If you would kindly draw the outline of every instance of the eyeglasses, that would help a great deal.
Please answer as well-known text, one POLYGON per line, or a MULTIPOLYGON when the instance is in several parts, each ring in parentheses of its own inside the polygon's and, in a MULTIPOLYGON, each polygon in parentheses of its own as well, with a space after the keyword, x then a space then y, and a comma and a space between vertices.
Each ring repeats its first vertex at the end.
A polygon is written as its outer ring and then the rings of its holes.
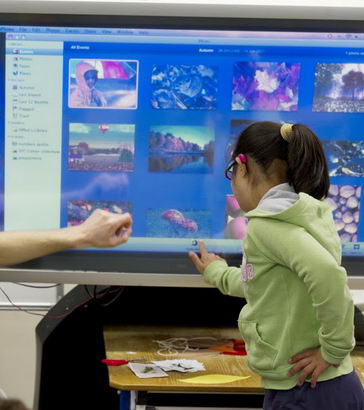
POLYGON ((224 172, 225 178, 231 181, 234 171, 234 167, 237 163, 235 159, 231 161, 230 162, 224 172))
MULTIPOLYGON (((232 159, 234 160, 231 160, 224 172, 225 178, 226 178, 231 181, 234 173, 234 168, 237 163, 236 159, 232 159)), ((239 154, 238 157, 243 164, 247 164, 247 159, 246 155, 242 154, 239 154)))

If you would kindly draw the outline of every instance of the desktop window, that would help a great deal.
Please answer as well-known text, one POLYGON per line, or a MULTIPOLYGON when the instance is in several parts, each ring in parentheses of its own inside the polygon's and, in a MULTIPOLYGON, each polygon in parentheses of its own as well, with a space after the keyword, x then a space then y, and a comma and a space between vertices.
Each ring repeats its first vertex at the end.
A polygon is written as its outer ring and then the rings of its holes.
POLYGON ((263 120, 306 124, 321 138, 328 160, 331 182, 328 200, 343 246, 343 255, 363 257, 364 219, 361 215, 362 186, 364 179, 364 139, 361 128, 364 116, 364 33, 287 32, 171 29, 21 26, 0 26, 2 59, 0 85, 3 98, 0 149, 0 217, 2 230, 49 229, 80 224, 96 207, 118 213, 131 212, 134 221, 133 234, 128 243, 109 252, 185 253, 197 249, 197 240, 204 239, 209 250, 229 254, 241 254, 241 241, 246 233, 246 219, 238 207, 224 172, 238 134, 253 122, 263 120))

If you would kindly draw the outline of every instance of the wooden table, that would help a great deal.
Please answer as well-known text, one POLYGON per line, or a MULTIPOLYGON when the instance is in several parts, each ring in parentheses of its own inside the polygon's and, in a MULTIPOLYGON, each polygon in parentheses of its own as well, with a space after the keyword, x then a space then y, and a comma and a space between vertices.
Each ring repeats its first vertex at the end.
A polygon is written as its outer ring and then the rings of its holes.
MULTIPOLYGON (((121 390, 139 391, 170 392, 228 393, 263 394, 264 390, 261 384, 261 378, 250 370, 247 365, 245 356, 216 355, 207 356, 196 353, 189 353, 166 356, 161 356, 157 354, 159 347, 153 340, 161 340, 173 337, 179 337, 190 338, 204 336, 210 336, 218 338, 241 338, 238 329, 228 328, 221 328, 173 327, 167 326, 163 327, 147 326, 109 326, 104 329, 104 336, 107 355, 108 359, 125 359, 129 360, 142 359, 146 361, 185 358, 198 360, 204 364, 207 371, 192 373, 169 372, 169 377, 143 379, 136 377, 127 366, 121 366, 109 367, 109 380, 112 387, 121 390), (249 376, 248 379, 222 384, 189 384, 182 381, 183 379, 208 374, 221 374, 226 375, 249 376)), ((352 354, 354 366, 361 381, 364 386, 364 347, 357 347, 352 354)))
POLYGON ((148 362, 152 360, 161 360, 181 358, 195 359, 203 363, 207 372, 185 373, 169 372, 169 377, 159 378, 141 379, 134 375, 127 366, 121 366, 109 367, 109 375, 110 385, 115 388, 124 390, 183 391, 214 392, 263 392, 261 385, 260 377, 251 371, 248 367, 244 356, 216 355, 206 356, 195 353, 164 356, 157 355, 158 345, 152 340, 161 340, 173 337, 182 337, 189 338, 203 336, 210 336, 218 338, 241 338, 239 331, 231 328, 219 329, 208 329, 177 327, 149 327, 145 326, 115 327, 106 327, 104 333, 107 358, 118 359, 144 359, 148 362), (224 384, 208 385, 196 385, 184 383, 180 379, 207 374, 216 374, 246 376, 250 376, 249 379, 224 384))

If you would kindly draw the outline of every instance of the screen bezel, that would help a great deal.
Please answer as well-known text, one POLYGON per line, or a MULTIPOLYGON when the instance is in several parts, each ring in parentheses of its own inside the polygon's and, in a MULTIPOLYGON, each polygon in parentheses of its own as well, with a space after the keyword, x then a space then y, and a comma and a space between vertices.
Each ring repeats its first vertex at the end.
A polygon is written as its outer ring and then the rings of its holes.
MULTIPOLYGON (((203 30, 221 30, 303 32, 364 33, 364 21, 352 20, 296 19, 291 18, 279 19, 257 18, 197 17, 161 16, 101 15, 80 14, 74 15, 62 14, 0 13, 0 25, 52 26, 61 27, 96 27, 119 28, 178 29, 203 30)), ((43 257, 18 265, 17 268, 25 269, 60 270, 123 272, 136 273, 189 274, 197 273, 186 253, 158 253, 93 250, 91 251, 67 251, 43 257)), ((361 265, 364 261, 364 257, 343 257, 343 264, 347 269, 349 275, 356 276, 361 274, 361 265)), ((222 256, 232 265, 240 266, 242 254, 227 254, 222 256)))

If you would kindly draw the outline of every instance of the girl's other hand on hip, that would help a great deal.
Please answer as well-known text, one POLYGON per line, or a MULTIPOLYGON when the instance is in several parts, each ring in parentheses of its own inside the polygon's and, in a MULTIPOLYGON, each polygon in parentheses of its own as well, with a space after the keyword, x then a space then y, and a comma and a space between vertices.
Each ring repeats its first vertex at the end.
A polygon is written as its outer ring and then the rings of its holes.
POLYGON ((310 375, 311 377, 311 386, 313 389, 316 385, 318 378, 325 370, 331 366, 331 365, 322 358, 321 352, 319 348, 315 349, 311 349, 296 355, 291 358, 289 362, 295 364, 288 373, 289 378, 299 372, 301 372, 298 383, 297 383, 300 387, 310 375))

